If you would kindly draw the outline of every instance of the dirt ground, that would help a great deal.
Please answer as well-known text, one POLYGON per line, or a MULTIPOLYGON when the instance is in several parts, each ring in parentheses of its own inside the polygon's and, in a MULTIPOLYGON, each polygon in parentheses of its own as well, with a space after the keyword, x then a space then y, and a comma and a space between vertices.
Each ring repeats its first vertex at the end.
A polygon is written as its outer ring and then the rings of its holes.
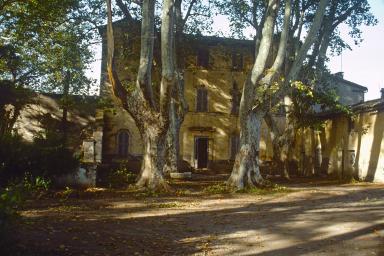
POLYGON ((262 255, 266 256, 289 255, 384 255, 384 185, 372 184, 337 184, 330 182, 310 182, 301 179, 286 185, 292 190, 271 194, 238 193, 234 194, 208 194, 202 192, 202 188, 214 184, 213 179, 205 178, 187 182, 179 182, 174 185, 181 192, 166 196, 137 196, 124 191, 104 191, 96 190, 73 195, 69 198, 61 197, 46 198, 28 202, 14 234, 16 244, 10 255, 262 255))

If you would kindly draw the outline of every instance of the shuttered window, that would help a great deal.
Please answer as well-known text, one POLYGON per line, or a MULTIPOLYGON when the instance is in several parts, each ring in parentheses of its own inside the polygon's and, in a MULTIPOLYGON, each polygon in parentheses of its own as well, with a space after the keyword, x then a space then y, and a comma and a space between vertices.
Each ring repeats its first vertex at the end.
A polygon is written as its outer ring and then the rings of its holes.
POLYGON ((118 147, 118 155, 121 157, 126 157, 128 156, 129 140, 129 135, 128 131, 123 130, 118 133, 117 141, 118 147))
POLYGON ((207 90, 204 88, 199 88, 198 90, 197 88, 196 103, 196 111, 199 112, 207 112, 208 110, 208 99, 207 90))

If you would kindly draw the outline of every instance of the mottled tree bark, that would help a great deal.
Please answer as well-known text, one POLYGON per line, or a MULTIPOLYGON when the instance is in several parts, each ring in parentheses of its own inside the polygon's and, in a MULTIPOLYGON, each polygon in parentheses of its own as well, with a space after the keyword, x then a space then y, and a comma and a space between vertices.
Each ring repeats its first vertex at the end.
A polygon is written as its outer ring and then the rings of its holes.
POLYGON ((107 67, 109 79, 114 94, 121 104, 132 116, 141 134, 143 142, 143 158, 141 170, 136 185, 139 187, 145 187, 154 190, 168 190, 169 188, 163 177, 163 173, 166 145, 166 137, 169 124, 169 113, 171 93, 175 84, 174 43, 174 0, 163 0, 161 35, 161 49, 162 71, 158 104, 156 104, 152 87, 152 68, 154 37, 154 22, 155 0, 143 0, 142 5, 141 38, 140 62, 137 77, 136 84, 127 89, 122 86, 115 68, 114 45, 114 40, 111 9, 111 0, 107 0, 108 23, 107 28, 108 52, 108 63, 107 67))
POLYGON ((282 86, 272 93, 268 93, 268 89, 275 80, 276 73, 280 70, 285 56, 290 20, 291 12, 290 8, 291 4, 291 0, 286 0, 285 5, 284 30, 281 36, 278 52, 271 69, 264 76, 267 58, 272 43, 273 31, 276 18, 276 12, 278 5, 277 1, 269 0, 266 17, 263 27, 262 36, 256 60, 248 78, 244 85, 240 108, 240 150, 236 157, 235 164, 233 168, 232 173, 228 181, 228 185, 236 189, 243 189, 245 186, 262 185, 266 184, 260 174, 258 152, 259 154, 260 132, 261 123, 271 104, 276 105, 285 94, 289 88, 290 82, 296 79, 308 51, 313 42, 322 22, 326 7, 329 0, 321 0, 318 7, 313 23, 309 31, 306 39, 296 57, 282 86))
POLYGON ((274 165, 278 171, 278 172, 283 178, 288 180, 290 179, 286 164, 285 165, 285 161, 282 156, 282 155, 287 147, 288 141, 286 137, 290 135, 285 131, 281 131, 278 126, 276 122, 273 118, 271 114, 269 112, 265 115, 264 119, 266 123, 270 130, 271 138, 272 136, 273 157, 273 161, 274 165))
POLYGON ((182 47, 183 43, 183 32, 185 24, 189 16, 193 6, 198 1, 192 0, 184 17, 182 15, 182 0, 175 0, 175 6, 174 10, 175 14, 175 50, 176 54, 174 59, 175 63, 176 77, 176 83, 173 91, 171 95, 172 98, 169 115, 170 121, 169 127, 167 133, 167 138, 166 142, 167 146, 166 155, 166 159, 164 169, 164 174, 179 172, 180 152, 179 138, 181 125, 188 108, 184 95, 184 72, 183 74, 184 66, 184 48, 182 47))

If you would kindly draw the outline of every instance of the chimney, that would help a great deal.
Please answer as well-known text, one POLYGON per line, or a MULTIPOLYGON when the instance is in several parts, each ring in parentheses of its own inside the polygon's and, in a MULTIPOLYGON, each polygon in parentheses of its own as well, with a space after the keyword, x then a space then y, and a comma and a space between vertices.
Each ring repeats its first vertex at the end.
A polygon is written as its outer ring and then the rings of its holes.
POLYGON ((344 77, 344 72, 338 72, 334 74, 336 77, 341 78, 343 79, 344 77))
POLYGON ((381 88, 380 92, 381 94, 381 99, 384 99, 384 88, 381 88))

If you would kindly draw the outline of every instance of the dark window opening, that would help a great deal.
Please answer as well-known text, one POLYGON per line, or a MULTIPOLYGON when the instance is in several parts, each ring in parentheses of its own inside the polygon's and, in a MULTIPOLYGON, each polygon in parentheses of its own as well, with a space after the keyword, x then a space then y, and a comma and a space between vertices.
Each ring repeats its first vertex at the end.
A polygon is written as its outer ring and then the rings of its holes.
POLYGON ((197 89, 196 102, 196 111, 199 112, 207 112, 208 110, 208 99, 207 90, 204 88, 199 88, 197 89))
POLYGON ((201 48, 201 49, 198 50, 197 55, 197 66, 198 66, 206 68, 210 67, 209 66, 209 51, 210 50, 201 48))
POLYGON ((120 131, 118 134, 117 142, 118 144, 118 155, 121 157, 126 157, 128 156, 129 138, 129 133, 126 131, 120 131))
POLYGON ((242 53, 238 53, 234 52, 232 54, 232 69, 235 70, 242 70, 243 68, 243 57, 242 53))
POLYGON ((230 138, 230 158, 231 160, 235 160, 236 156, 237 152, 238 153, 240 145, 240 138, 238 134, 232 134, 230 138))
POLYGON ((208 159, 209 143, 209 139, 205 137, 198 137, 196 138, 195 139, 195 158, 197 162, 197 168, 207 168, 208 166, 208 159))
POLYGON ((236 115, 240 114, 239 113, 240 103, 241 97, 241 93, 240 93, 236 82, 233 83, 232 92, 232 99, 231 114, 236 115))

